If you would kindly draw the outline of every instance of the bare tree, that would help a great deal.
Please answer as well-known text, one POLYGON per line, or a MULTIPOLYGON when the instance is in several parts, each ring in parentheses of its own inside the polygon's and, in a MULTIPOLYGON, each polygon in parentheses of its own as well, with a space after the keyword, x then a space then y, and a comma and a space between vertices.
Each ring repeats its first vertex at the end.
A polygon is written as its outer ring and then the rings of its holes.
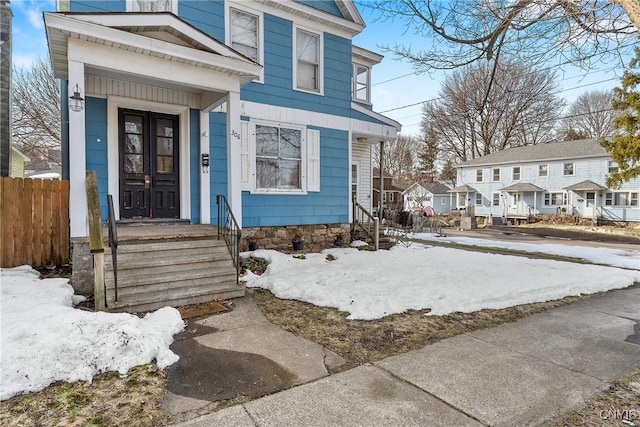
POLYGON ((597 139, 614 135, 615 131, 613 122, 617 113, 612 107, 613 93, 609 91, 596 91, 585 92, 577 98, 569 107, 564 119, 562 120, 559 131, 563 135, 565 140, 572 139, 595 138, 597 139))
MULTIPOLYGON (((395 182, 399 184, 405 184, 413 179, 414 167, 419 147, 419 141, 415 138, 411 136, 399 135, 396 141, 384 142, 384 171, 393 177, 395 182)), ((377 144, 373 151, 373 160, 375 165, 379 165, 380 157, 380 150, 377 144)))
POLYGON ((30 68, 13 68, 13 141, 19 149, 29 156, 33 160, 46 160, 60 164, 60 159, 50 151, 60 149, 61 133, 60 100, 60 90, 59 83, 55 78, 52 69, 48 60, 39 57, 30 68))
POLYGON ((409 31, 423 36, 430 43, 423 45, 421 52, 400 44, 386 47, 390 51, 410 61, 418 71, 428 71, 434 69, 452 69, 468 65, 483 59, 496 64, 503 60, 514 60, 529 65, 572 63, 587 69, 596 61, 615 58, 620 63, 620 51, 637 43, 639 33, 633 22, 639 23, 637 2, 629 0, 450 0, 375 0, 366 4, 380 13, 380 19, 398 20, 409 31))
POLYGON ((557 115, 564 107, 564 101, 555 95, 554 73, 548 70, 536 71, 515 63, 507 63, 493 70, 490 66, 477 64, 456 71, 446 78, 442 85, 439 101, 424 104, 421 125, 423 134, 434 132, 438 145, 439 160, 456 163, 479 157, 510 147, 529 145, 548 142, 554 139, 553 129, 557 115), (490 85, 489 80, 494 80, 494 84, 490 85))

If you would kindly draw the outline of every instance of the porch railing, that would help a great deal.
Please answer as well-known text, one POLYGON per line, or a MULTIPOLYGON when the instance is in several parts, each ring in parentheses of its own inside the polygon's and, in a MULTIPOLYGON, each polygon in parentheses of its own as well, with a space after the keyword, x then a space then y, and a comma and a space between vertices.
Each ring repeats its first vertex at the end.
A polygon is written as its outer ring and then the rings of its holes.
POLYGON ((107 194, 108 208, 108 243, 111 251, 114 282, 114 301, 118 302, 118 275, 117 258, 118 238, 113 203, 112 194, 107 194))
POLYGON ((370 213, 362 206, 360 205, 354 197, 353 200, 353 207, 352 237, 356 232, 358 230, 363 231, 374 243, 375 251, 379 250, 379 240, 380 236, 379 227, 379 218, 374 216, 370 213))
POLYGON ((241 230, 236 220, 225 196, 221 195, 216 195, 216 202, 218 209, 218 219, 217 223, 218 229, 218 239, 223 238, 227 246, 236 269, 236 282, 239 282, 240 266, 240 258, 239 253, 241 234, 241 230))

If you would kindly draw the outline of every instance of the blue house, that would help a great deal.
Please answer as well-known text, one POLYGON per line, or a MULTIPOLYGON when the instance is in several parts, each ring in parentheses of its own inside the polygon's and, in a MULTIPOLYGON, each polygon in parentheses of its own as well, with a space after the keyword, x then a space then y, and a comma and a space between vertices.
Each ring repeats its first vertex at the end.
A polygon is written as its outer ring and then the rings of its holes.
POLYGON ((396 139, 400 124, 372 110, 370 92, 371 70, 383 57, 352 44, 353 36, 364 30, 365 24, 352 1, 302 1, 60 0, 57 12, 44 14, 51 61, 56 76, 67 90, 62 120, 69 123, 63 138, 65 175, 70 181, 71 238, 80 241, 88 235, 85 172, 91 170, 97 173, 102 218, 107 218, 107 194, 112 194, 116 219, 121 221, 165 219, 181 219, 192 224, 215 224, 217 220, 216 195, 225 196, 239 225, 250 232, 301 227, 305 235, 322 235, 314 229, 344 228, 351 220, 353 194, 362 206, 371 208, 371 144, 396 139))

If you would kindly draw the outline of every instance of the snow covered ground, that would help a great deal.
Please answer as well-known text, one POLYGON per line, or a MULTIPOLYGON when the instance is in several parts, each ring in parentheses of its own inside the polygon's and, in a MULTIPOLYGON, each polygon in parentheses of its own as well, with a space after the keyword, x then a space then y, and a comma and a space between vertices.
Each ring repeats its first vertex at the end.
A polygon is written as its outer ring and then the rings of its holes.
MULTIPOLYGON (((415 243, 408 247, 398 245, 389 251, 370 252, 353 249, 330 249, 318 254, 306 254, 306 259, 299 259, 274 251, 262 250, 242 254, 265 258, 270 264, 261 277, 250 273, 245 278, 248 286, 270 289, 277 297, 304 301, 320 306, 334 307, 349 313, 349 319, 371 320, 412 309, 431 309, 430 315, 443 315, 453 312, 470 312, 483 309, 499 309, 521 304, 546 301, 565 297, 627 287, 640 280, 640 272, 611 267, 474 252, 415 243), (332 261, 325 259, 329 253, 338 259, 332 261)), ((531 245, 530 251, 565 254, 611 265, 633 267, 640 270, 640 252, 618 251, 599 248, 569 248, 567 253, 562 253, 560 245, 531 245)), ((509 244, 501 246, 525 250, 523 244, 509 244)), ((494 247, 501 242, 488 241, 494 247)), ((478 239, 472 239, 474 244, 479 244, 478 239)))
MULTIPOLYGON (((415 243, 408 247, 398 246, 389 251, 370 252, 353 249, 331 249, 318 254, 306 254, 306 260, 273 251, 262 250, 242 254, 266 258, 271 264, 262 276, 247 274, 248 285, 269 289, 280 298, 292 298, 322 306, 334 307, 350 313, 349 319, 374 319, 412 309, 431 308, 430 315, 441 315, 456 311, 469 312, 486 308, 504 308, 519 304, 557 299, 566 296, 627 287, 640 280, 640 252, 558 245, 541 245, 472 239, 468 243, 457 237, 448 240, 464 243, 549 253, 578 257, 610 266, 599 266, 474 252, 415 243), (329 262, 327 254, 332 254, 336 259, 329 262)), ((74 294, 66 279, 39 279, 37 271, 26 266, 1 270, 0 281, 0 401, 21 393, 40 390, 56 381, 90 381, 94 374, 116 370, 124 375, 131 367, 155 361, 162 369, 179 359, 169 348, 175 334, 183 329, 184 323, 176 309, 164 308, 141 319, 129 314, 95 313, 73 308, 74 294)), ((417 235, 421 239, 437 238, 429 235, 417 235)))
POLYGON ((174 334, 181 332, 185 325, 176 309, 167 307, 149 314, 142 319, 134 315, 84 311, 73 307, 74 297, 72 288, 66 279, 39 279, 39 273, 27 266, 8 269, 1 269, 0 277, 0 401, 21 393, 41 390, 55 381, 90 381, 95 374, 108 371, 117 371, 124 375, 132 367, 155 361, 161 369, 177 361, 179 357, 169 349, 174 334))

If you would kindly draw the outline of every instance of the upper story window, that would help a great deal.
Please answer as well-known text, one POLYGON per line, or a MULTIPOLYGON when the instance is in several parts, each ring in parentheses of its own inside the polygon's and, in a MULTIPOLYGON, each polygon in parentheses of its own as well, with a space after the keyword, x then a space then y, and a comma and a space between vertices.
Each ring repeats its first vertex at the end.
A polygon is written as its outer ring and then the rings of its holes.
POLYGON ((353 98, 356 100, 366 102, 368 103, 370 99, 370 68, 359 64, 353 64, 353 98))
POLYGON ((177 15, 177 0, 127 0, 126 5, 127 11, 132 12, 172 12, 177 15))
POLYGON ((512 169, 512 180, 517 181, 519 181, 521 178, 521 167, 519 166, 514 166, 512 169))
POLYGON ((295 89, 318 93, 322 93, 322 54, 322 38, 320 34, 312 32, 299 28, 295 28, 294 52, 295 52, 294 72, 295 78, 295 89))
POLYGON ((256 62, 261 63, 259 38, 260 33, 259 16, 234 8, 230 8, 230 37, 229 39, 231 47, 256 62))
POLYGON ((609 160, 608 163, 608 173, 615 173, 619 171, 619 169, 618 165, 615 161, 611 160, 609 160))
POLYGON ((483 171, 482 169, 478 169, 477 171, 476 169, 476 182, 483 182, 483 171))
POLYGON ((573 176, 574 174, 574 163, 564 163, 563 168, 563 175, 566 176, 573 176))
POLYGON ((500 175, 500 168, 494 168, 492 174, 492 180, 495 182, 497 182, 501 180, 500 175))
POLYGON ((548 177, 548 165, 544 164, 545 165, 539 165, 538 170, 538 176, 541 177, 548 177))

